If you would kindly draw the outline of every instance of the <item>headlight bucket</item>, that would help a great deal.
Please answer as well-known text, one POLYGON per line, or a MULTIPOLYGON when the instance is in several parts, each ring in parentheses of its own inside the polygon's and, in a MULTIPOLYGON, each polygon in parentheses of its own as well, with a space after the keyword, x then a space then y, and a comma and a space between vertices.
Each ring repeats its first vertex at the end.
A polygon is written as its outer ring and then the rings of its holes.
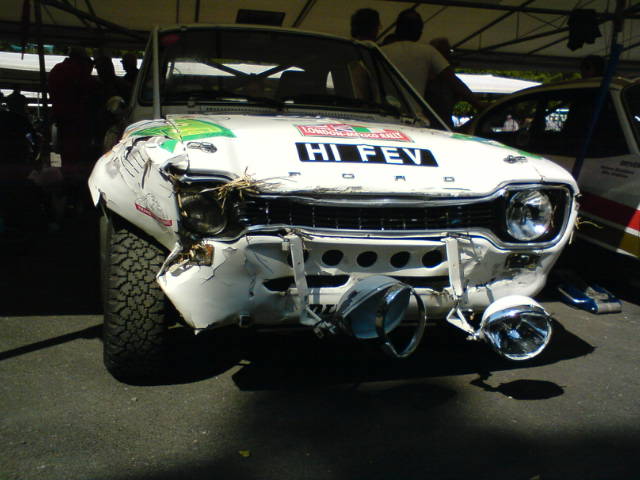
POLYGON ((178 194, 181 221, 185 228, 195 233, 205 235, 215 235, 223 231, 227 224, 227 219, 226 214, 220 203, 215 197, 213 193, 209 192, 182 192, 178 194))
POLYGON ((554 212, 554 208, 549 196, 542 191, 536 189, 520 190, 513 193, 508 200, 506 208, 506 226, 508 234, 516 240, 529 242, 537 240, 545 236, 553 228, 554 212))

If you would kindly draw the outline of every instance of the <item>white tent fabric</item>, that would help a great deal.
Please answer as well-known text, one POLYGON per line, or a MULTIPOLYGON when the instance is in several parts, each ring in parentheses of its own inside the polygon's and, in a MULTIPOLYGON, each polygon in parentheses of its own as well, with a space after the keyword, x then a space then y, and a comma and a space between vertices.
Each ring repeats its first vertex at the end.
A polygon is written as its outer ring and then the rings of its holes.
MULTIPOLYGON (((39 57, 35 54, 23 54, 12 52, 0 52, 0 69, 6 69, 35 72, 39 72, 39 57)), ((66 56, 56 55, 45 55, 45 70, 48 72, 57 64, 64 60, 66 56)), ((112 58, 116 75, 121 76, 125 74, 120 58, 112 58)))
POLYGON ((469 88, 472 92, 479 93, 502 94, 509 94, 519 90, 539 85, 542 83, 518 79, 496 76, 488 74, 456 74, 469 88))

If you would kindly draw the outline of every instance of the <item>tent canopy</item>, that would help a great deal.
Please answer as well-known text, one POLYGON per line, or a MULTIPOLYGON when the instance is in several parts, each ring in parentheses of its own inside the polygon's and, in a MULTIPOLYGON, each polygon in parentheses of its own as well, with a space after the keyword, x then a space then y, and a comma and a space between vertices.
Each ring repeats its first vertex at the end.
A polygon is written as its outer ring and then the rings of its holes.
MULTIPOLYGON (((610 49, 616 0, 423 0, 415 2, 392 0, 353 0, 347 3, 331 0, 169 0, 159 2, 155 0, 29 0, 30 9, 23 9, 26 0, 3 0, 3 7, 0 11, 0 40, 20 44, 26 30, 30 43, 36 40, 35 21, 38 1, 41 5, 42 33, 44 43, 127 49, 143 49, 149 30, 154 26, 181 23, 237 23, 244 16, 253 19, 269 18, 268 12, 285 27, 349 36, 350 14, 361 8, 372 8, 379 11, 384 34, 392 32, 398 13, 407 8, 415 8, 426 24, 420 42, 427 42, 436 37, 448 37, 461 66, 469 68, 546 70, 551 71, 577 71, 580 59, 589 54, 606 56, 610 49), (574 51, 567 47, 570 11, 577 9, 593 9, 601 36, 574 51), (28 30, 23 19, 28 17, 31 21, 28 30)), ((640 4, 637 0, 626 0, 623 27, 619 38, 624 46, 618 71, 622 75, 637 76, 640 70, 640 4)))

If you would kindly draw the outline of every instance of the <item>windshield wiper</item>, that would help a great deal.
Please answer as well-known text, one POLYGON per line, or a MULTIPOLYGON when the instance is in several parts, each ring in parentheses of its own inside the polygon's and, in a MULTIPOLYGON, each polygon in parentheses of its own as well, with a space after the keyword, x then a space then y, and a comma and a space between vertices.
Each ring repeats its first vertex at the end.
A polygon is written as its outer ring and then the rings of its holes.
POLYGON ((283 102, 269 97, 257 96, 225 90, 195 90, 197 91, 178 92, 174 92, 167 94, 165 100, 179 100, 196 101, 201 100, 238 102, 264 105, 278 109, 282 109, 283 102))
POLYGON ((368 112, 400 117, 401 113, 400 109, 390 104, 386 104, 349 97, 321 94, 302 94, 283 98, 285 104, 289 104, 290 102, 304 104, 312 104, 323 106, 330 106, 342 108, 353 107, 366 110, 368 112))

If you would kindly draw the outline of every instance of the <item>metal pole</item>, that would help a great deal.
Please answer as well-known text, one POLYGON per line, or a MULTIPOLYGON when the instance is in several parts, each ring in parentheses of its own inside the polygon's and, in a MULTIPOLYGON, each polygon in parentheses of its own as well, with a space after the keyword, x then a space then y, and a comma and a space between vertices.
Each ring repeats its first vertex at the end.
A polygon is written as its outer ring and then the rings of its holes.
MULTIPOLYGON (((456 48, 479 35, 490 28, 501 22, 516 12, 512 11, 504 14, 483 27, 454 44, 452 48, 456 48)), ((520 8, 524 8, 535 0, 527 0, 519 6, 520 8)))
MULTIPOLYGON (((42 21, 41 0, 35 0, 34 4, 35 8, 36 33, 39 62, 40 81, 42 108, 42 129, 43 141, 41 147, 41 151, 48 152, 50 140, 50 121, 48 111, 47 78, 45 64, 45 58, 42 34, 42 21)), ((43 156, 47 159, 47 163, 49 163, 48 155, 43 156)))
POLYGON ((569 31, 569 27, 564 27, 551 31, 543 32, 539 34, 536 34, 505 42, 498 44, 491 45, 477 50, 477 52, 481 52, 495 49, 516 44, 525 42, 558 34, 563 33, 569 31))
POLYGON ((153 60, 152 64, 153 74, 153 114, 155 119, 161 118, 160 97, 160 90, 159 79, 160 75, 159 70, 159 50, 158 39, 159 29, 156 25, 153 30, 153 37, 152 52, 153 60))
POLYGON ((298 16, 294 21, 292 25, 292 28, 298 28, 311 10, 314 6, 316 2, 316 0, 307 0, 307 1, 301 10, 298 16))
MULTIPOLYGON (((520 6, 502 5, 495 2, 479 2, 459 0, 416 0, 419 5, 436 5, 452 7, 458 7, 474 9, 483 9, 505 11, 515 13, 520 12, 534 14, 547 14, 552 15, 567 16, 571 14, 573 10, 565 10, 549 8, 524 7, 520 6)), ((603 14, 608 20, 614 16, 610 14, 603 14)), ((406 3, 407 0, 386 0, 391 1, 406 3)))
POLYGON ((577 157, 571 172, 577 182, 585 159, 587 155, 592 136, 599 118, 602 108, 608 95, 608 90, 615 72, 620 55, 623 49, 622 44, 618 43, 618 38, 623 26, 624 18, 624 8, 627 0, 616 0, 616 8, 612 31, 611 51, 606 69, 597 95, 595 99, 594 108, 588 130, 580 151, 577 157))
POLYGON ((65 11, 74 15, 81 19, 85 19, 94 22, 95 24, 104 26, 114 31, 119 32, 140 40, 144 40, 145 37, 135 32, 116 24, 112 23, 90 14, 57 0, 37 0, 44 4, 65 11))

